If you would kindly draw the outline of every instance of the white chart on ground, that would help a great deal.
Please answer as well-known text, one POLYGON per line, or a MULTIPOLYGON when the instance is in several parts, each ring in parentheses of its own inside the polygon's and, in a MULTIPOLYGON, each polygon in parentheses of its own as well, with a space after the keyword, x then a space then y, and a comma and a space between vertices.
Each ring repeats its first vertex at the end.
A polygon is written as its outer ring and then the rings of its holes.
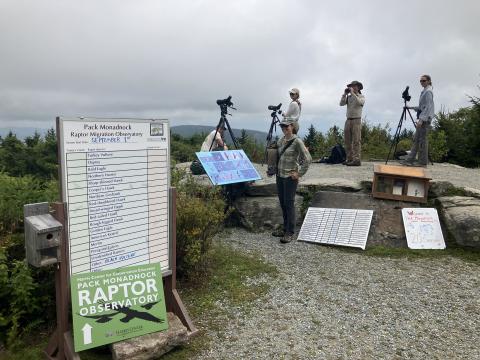
POLYGON ((169 257, 169 133, 168 122, 164 120, 105 119, 91 119, 71 120, 61 119, 62 192, 63 199, 67 204, 70 270, 71 274, 97 271, 150 263, 159 262, 163 271, 170 269, 169 257))
POLYGON ((437 210, 433 208, 402 208, 402 214, 408 247, 411 249, 445 249, 445 244, 438 216, 437 210))
POLYGON ((298 239, 307 242, 354 247, 365 249, 367 240, 373 214, 373 210, 344 209, 328 208, 320 208, 310 207, 307 212, 299 234, 298 239))

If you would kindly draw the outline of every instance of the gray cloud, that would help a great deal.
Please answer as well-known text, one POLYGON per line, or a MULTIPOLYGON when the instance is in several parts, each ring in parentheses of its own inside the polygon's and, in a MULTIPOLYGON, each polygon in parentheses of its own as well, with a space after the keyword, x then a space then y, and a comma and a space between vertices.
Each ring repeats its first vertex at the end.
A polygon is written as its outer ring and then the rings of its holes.
POLYGON ((479 1, 406 1, 390 3, 375 0, 359 2, 296 1, 241 1, 237 2, 217 1, 11 1, 0 3, 0 115, 1 127, 18 126, 51 126, 56 115, 76 116, 149 117, 169 118, 173 124, 216 124, 219 112, 214 100, 231 95, 238 110, 231 121, 233 127, 266 130, 269 120, 267 105, 288 101, 288 89, 293 86, 299 87, 304 105, 302 119, 306 127, 311 123, 323 131, 334 124, 343 126, 344 110, 337 105, 346 82, 356 79, 364 82, 367 101, 364 114, 373 123, 396 125, 402 106, 401 91, 409 84, 415 102, 419 94, 418 77, 425 73, 432 75, 437 109, 441 106, 451 110, 468 105, 466 94, 478 94, 480 51, 477 46, 478 30, 476 23, 480 5, 479 1))

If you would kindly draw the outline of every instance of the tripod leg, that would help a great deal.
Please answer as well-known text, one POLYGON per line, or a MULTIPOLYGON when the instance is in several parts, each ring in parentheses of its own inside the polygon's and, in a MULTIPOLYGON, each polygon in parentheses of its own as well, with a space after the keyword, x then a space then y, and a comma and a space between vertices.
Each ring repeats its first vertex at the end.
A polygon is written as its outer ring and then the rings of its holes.
POLYGON ((235 137, 229 123, 227 119, 225 117, 224 121, 227 126, 227 128, 231 137, 232 141, 233 142, 236 149, 238 149, 239 148, 235 137))
POLYGON ((223 124, 222 123, 223 119, 221 117, 216 127, 216 130, 213 138, 208 151, 211 151, 214 143, 215 143, 216 139, 216 136, 218 132, 219 127, 223 124))
POLYGON ((264 162, 262 163, 262 167, 264 163, 267 162, 267 154, 269 146, 272 144, 273 134, 274 128, 276 132, 276 123, 280 121, 279 120, 277 116, 275 114, 273 117, 272 115, 272 120, 270 126, 267 136, 266 140, 266 144, 264 158, 264 162))
MULTIPOLYGON (((411 111, 410 113, 410 109, 406 109, 406 110, 408 113, 414 127, 416 127, 416 124, 413 117, 412 116, 411 111)), ((406 120, 406 115, 405 118, 406 120)))
POLYGON ((404 107, 395 133, 393 138, 385 164, 388 164, 389 159, 393 148, 393 157, 395 153, 397 148, 398 143, 402 125, 403 121, 406 117, 406 107, 404 107))

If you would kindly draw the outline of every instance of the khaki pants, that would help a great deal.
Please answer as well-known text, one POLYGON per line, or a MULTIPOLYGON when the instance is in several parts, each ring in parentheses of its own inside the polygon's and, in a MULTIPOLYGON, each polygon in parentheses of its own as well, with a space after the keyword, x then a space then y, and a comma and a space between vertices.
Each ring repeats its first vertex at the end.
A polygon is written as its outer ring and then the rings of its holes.
POLYGON ((346 162, 361 162, 361 118, 355 118, 353 119, 347 119, 345 123, 344 131, 344 135, 346 155, 346 162))

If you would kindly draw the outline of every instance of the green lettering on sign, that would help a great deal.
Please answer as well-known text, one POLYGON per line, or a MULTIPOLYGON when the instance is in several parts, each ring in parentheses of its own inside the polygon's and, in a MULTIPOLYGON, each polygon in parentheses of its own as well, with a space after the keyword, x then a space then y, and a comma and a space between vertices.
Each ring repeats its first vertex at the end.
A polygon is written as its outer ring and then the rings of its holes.
POLYGON ((72 308, 75 352, 80 351, 154 332, 165 330, 168 328, 160 264, 153 264, 134 266, 102 271, 72 275, 71 280, 72 308))

